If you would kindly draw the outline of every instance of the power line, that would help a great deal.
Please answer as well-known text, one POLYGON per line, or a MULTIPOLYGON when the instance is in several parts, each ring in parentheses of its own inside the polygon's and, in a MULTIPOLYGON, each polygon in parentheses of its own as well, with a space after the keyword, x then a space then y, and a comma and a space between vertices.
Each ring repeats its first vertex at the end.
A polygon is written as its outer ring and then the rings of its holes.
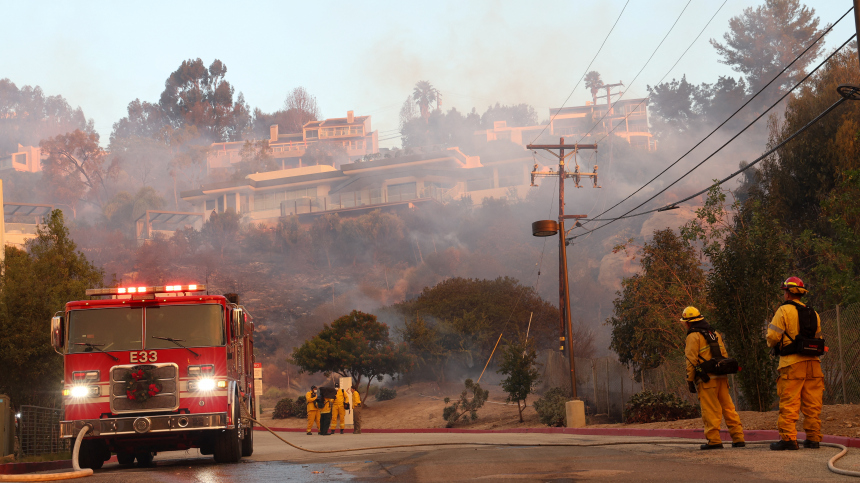
POLYGON ((838 101, 788 138, 748 165, 720 181, 693 195, 660 208, 630 215, 634 211, 651 201, 676 184, 720 151, 754 124, 824 65, 843 48, 857 36, 853 35, 808 74, 796 84, 778 100, 749 124, 710 155, 668 186, 640 204, 619 217, 611 218, 604 220, 599 220, 599 214, 594 221, 608 221, 606 223, 586 232, 572 237, 577 238, 607 226, 617 220, 646 214, 675 208, 677 204, 687 201, 706 192, 712 188, 723 184, 756 164, 796 137, 838 106, 844 99, 838 101))
MULTIPOLYGON (((694 194, 665 206, 643 212, 608 220, 613 221, 626 218, 630 218, 656 212, 665 211, 677 208, 677 205, 695 198, 703 194, 716 187, 720 186, 730 180, 759 163, 809 128, 832 111, 847 99, 843 97, 838 100, 801 128, 790 136, 746 166, 738 170, 721 180, 694 194)), ((591 230, 588 233, 594 232, 598 228, 591 230)), ((599 222, 605 220, 595 220, 599 222)))
MULTIPOLYGON (((698 40, 707 28, 724 6, 728 0, 724 0, 723 2, 694 39, 661 79, 657 83, 656 85, 661 84, 665 79, 674 69, 692 47, 698 40)), ((624 118, 625 122, 648 98, 646 97, 637 104, 635 109, 631 110, 624 118)), ((617 123, 613 128, 595 143, 599 145, 601 141, 605 139, 621 125, 621 123, 617 123)))
MULTIPOLYGON (((692 0, 689 0, 663 38, 646 61, 629 86, 626 86, 628 90, 635 82, 653 58, 656 53, 671 33, 677 24, 683 14, 689 6, 692 0)), ((609 106, 606 112, 589 131, 580 138, 577 142, 578 145, 584 138, 590 134, 592 130, 606 118, 615 106, 624 96, 627 91, 626 89, 613 104, 607 95, 607 102, 612 105, 609 106)))
POLYGON ((562 105, 551 118, 538 135, 532 140, 532 144, 544 133, 546 129, 553 121, 560 111, 570 99, 596 59, 602 50, 609 37, 616 27, 628 5, 630 0, 627 0, 623 8, 609 32, 607 34, 597 52, 589 63, 580 79, 575 85, 571 92, 562 104, 562 105))
MULTIPOLYGON (((646 183, 626 197, 601 213, 591 220, 587 220, 582 224, 586 224, 591 221, 595 221, 605 214, 631 198, 668 171, 713 135, 718 130, 733 118, 745 107, 783 74, 825 36, 834 27, 849 13, 854 9, 852 7, 844 14, 791 62, 782 69, 779 73, 727 118, 702 139, 675 161, 668 166, 646 183)), ((829 56, 819 67, 830 58, 829 56)), ((802 83, 809 75, 801 81, 802 83)), ((777 104, 783 99, 781 97, 777 104)), ((753 124, 751 123, 744 130, 753 124)), ((837 51, 842 48, 841 46, 837 51)))

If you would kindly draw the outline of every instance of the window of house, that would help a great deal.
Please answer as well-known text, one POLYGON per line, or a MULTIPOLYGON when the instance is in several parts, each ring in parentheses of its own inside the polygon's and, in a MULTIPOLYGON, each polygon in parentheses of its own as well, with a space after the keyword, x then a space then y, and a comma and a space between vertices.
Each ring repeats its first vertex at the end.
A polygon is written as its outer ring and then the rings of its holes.
POLYGON ((314 129, 315 130, 306 130, 305 133, 305 137, 308 138, 317 138, 318 136, 318 130, 314 129))
POLYGON ((415 182, 407 183, 389 185, 387 189, 388 193, 388 202, 410 200, 417 198, 417 186, 415 182))
POLYGON ((205 203, 205 211, 209 212, 217 209, 217 200, 211 199, 213 200, 206 200, 205 203))

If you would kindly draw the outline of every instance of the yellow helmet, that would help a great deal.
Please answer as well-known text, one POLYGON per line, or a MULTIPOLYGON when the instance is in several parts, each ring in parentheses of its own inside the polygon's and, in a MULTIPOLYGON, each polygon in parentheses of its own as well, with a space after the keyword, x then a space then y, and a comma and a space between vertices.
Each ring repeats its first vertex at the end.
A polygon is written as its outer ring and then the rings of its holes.
POLYGON ((683 322, 694 322, 699 321, 704 319, 699 310, 693 306, 689 306, 684 309, 682 314, 682 318, 680 320, 683 322))

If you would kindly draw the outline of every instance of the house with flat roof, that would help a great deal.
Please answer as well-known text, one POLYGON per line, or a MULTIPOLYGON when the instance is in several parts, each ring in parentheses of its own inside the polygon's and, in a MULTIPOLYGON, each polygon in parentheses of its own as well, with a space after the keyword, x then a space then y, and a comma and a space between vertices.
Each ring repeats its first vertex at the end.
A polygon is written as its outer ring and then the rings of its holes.
POLYGON ((590 102, 583 106, 576 106, 550 109, 550 132, 555 136, 574 137, 578 138, 585 137, 584 143, 593 142, 609 133, 624 138, 633 146, 651 151, 656 149, 656 141, 650 132, 647 111, 647 98, 638 98, 634 99, 620 99, 611 104, 594 104, 590 102))
MULTIPOLYGON (((280 133, 278 124, 270 126, 270 135, 268 141, 269 154, 280 164, 282 169, 300 168, 308 165, 307 159, 303 164, 302 158, 310 147, 316 144, 323 143, 342 146, 350 160, 355 160, 370 154, 378 154, 378 132, 371 129, 371 116, 354 116, 353 111, 348 111, 346 117, 307 122, 299 133, 280 133)), ((231 142, 213 143, 207 161, 207 171, 229 168, 241 161, 240 153, 245 141, 231 142)))
POLYGON ((205 185, 198 189, 181 192, 181 198, 192 205, 192 211, 208 214, 233 210, 241 214, 246 222, 275 224, 281 216, 298 215, 301 222, 308 222, 317 216, 328 213, 340 213, 345 216, 359 214, 375 209, 395 210, 413 208, 417 205, 469 197, 477 204, 486 198, 508 196, 512 190, 523 197, 529 186, 533 160, 531 156, 500 156, 482 161, 478 156, 467 156, 457 148, 431 147, 414 154, 385 157, 377 156, 369 160, 359 160, 337 167, 321 165, 294 167, 276 171, 248 175, 243 180, 233 180, 205 185))
POLYGON ((505 121, 495 121, 492 129, 476 131, 474 134, 477 139, 488 142, 498 140, 506 140, 524 147, 531 143, 554 142, 560 137, 569 137, 578 140, 583 137, 583 143, 592 143, 603 137, 611 130, 613 135, 624 138, 630 145, 651 151, 656 149, 656 141, 650 132, 647 116, 647 98, 621 99, 611 105, 587 103, 583 106, 578 106, 550 109, 550 125, 514 127, 508 126, 505 121))
POLYGON ((6 171, 11 170, 31 172, 37 172, 41 171, 41 148, 34 146, 23 146, 18 143, 16 152, 12 153, 8 153, 4 155, 0 152, 0 171, 6 171))

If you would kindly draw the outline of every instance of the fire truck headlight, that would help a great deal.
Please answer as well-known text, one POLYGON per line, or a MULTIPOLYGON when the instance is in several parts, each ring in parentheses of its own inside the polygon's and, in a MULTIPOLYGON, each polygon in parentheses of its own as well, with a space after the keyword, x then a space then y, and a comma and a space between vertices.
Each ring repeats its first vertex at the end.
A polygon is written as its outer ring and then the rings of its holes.
POLYGON ((88 396, 91 390, 86 386, 75 386, 71 388, 71 396, 75 398, 82 398, 88 396))
POLYGON ((220 380, 222 381, 217 381, 217 387, 222 389, 227 387, 227 381, 220 380))
POLYGON ((197 390, 202 391, 211 391, 215 389, 216 383, 214 379, 206 378, 199 380, 197 386, 197 390))

